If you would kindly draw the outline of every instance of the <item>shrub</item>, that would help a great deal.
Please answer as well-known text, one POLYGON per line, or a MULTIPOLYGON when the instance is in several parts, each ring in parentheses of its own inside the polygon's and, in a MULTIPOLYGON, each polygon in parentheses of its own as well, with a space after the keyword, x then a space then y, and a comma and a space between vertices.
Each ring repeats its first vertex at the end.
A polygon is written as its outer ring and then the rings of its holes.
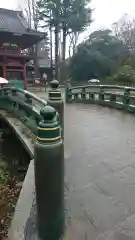
POLYGON ((116 82, 121 83, 119 82, 124 83, 134 83, 135 81, 135 70, 129 65, 125 65, 119 68, 117 73, 115 73, 112 77, 114 80, 116 82))

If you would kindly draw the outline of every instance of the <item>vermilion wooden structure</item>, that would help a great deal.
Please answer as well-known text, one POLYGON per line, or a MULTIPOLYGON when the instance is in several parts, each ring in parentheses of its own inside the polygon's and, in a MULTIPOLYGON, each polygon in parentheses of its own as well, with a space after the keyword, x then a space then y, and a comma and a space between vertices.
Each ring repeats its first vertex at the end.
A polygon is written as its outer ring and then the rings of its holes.
POLYGON ((9 82, 9 86, 15 86, 19 88, 27 88, 26 65, 27 62, 33 59, 32 52, 30 50, 33 45, 44 39, 45 35, 44 33, 38 32, 35 31, 29 28, 25 19, 21 11, 16 11, 0 8, 0 76, 6 78, 9 82))

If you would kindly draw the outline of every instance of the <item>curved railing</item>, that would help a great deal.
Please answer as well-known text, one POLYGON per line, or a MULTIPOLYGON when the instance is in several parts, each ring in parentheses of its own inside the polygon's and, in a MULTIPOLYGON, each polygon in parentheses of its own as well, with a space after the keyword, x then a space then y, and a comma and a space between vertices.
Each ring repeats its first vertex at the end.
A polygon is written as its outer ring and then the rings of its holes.
POLYGON ((35 95, 23 90, 19 90, 15 88, 4 88, 0 90, 0 109, 3 109, 11 113, 22 121, 36 134, 34 135, 33 154, 34 161, 31 161, 23 184, 19 199, 17 203, 16 209, 9 232, 9 238, 12 240, 17 240, 21 238, 26 239, 26 238, 30 239, 39 237, 41 239, 60 239, 64 232, 65 219, 64 202, 64 135, 64 131, 62 131, 62 127, 64 127, 64 106, 60 91, 57 88, 59 83, 55 80, 52 85, 52 89, 49 91, 48 98, 48 103, 36 97, 35 95), (33 224, 34 226, 34 232, 33 229, 33 224), (34 122, 32 126, 32 121, 34 122))
POLYGON ((85 86, 73 87, 67 86, 66 91, 66 102, 69 103, 75 102, 82 103, 95 103, 100 105, 113 107, 116 108, 125 110, 131 112, 135 112, 135 88, 126 87, 122 86, 108 85, 87 85, 85 86))
POLYGON ((43 100, 39 98, 35 95, 25 90, 19 89, 12 87, 8 87, 0 89, 0 108, 9 112, 13 115, 18 118, 28 127, 29 127, 32 132, 36 133, 36 127, 40 120, 42 120, 42 116, 40 114, 40 109, 47 105, 47 101, 43 100))

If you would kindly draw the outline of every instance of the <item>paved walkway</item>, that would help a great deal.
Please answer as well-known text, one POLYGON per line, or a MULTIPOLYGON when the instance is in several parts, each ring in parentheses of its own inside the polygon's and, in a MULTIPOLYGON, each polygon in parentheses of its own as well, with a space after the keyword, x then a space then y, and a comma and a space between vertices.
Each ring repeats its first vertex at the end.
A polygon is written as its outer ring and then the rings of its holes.
POLYGON ((135 165, 135 117, 112 109, 104 108, 93 105, 88 105, 72 104, 66 106, 65 113, 65 170, 67 190, 67 194, 66 203, 68 211, 68 215, 74 220, 81 221, 87 225, 88 239, 93 240, 97 239, 110 240, 128 240, 135 239, 135 165), (110 235, 104 235, 102 236, 106 231, 110 235), (116 233, 112 232, 114 229, 116 233))
MULTIPOLYGON (((65 203, 69 228, 67 235, 66 240, 135 240, 135 119, 134 115, 125 114, 125 113, 111 109, 94 105, 70 104, 65 106, 65 178, 66 188, 65 203), (72 233, 77 231, 77 236, 72 233)), ((43 97, 41 93, 39 97, 43 97)))

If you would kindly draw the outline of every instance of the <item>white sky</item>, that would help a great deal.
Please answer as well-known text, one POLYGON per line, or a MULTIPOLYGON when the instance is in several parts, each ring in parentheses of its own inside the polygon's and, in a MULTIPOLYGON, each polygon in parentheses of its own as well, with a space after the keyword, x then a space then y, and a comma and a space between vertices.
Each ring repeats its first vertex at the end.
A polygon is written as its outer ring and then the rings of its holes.
MULTIPOLYGON (((110 27, 112 23, 116 21, 120 18, 121 18, 124 13, 128 13, 130 15, 135 16, 135 0, 91 0, 91 2, 90 6, 94 9, 92 17, 93 17, 94 22, 90 28, 93 30, 97 28, 106 27, 110 27)), ((13 9, 18 6, 21 5, 23 1, 25 2, 25 0, 22 1, 23 0, 0 0, 0 7, 13 9)))
MULTIPOLYGON (((95 9, 93 13, 93 18, 95 21, 93 25, 94 29, 95 27, 98 28, 104 26, 109 26, 114 22, 118 20, 124 13, 128 13, 130 15, 135 15, 135 0, 91 0, 91 4, 90 5, 95 9)), ((6 8, 10 8, 12 9, 19 5, 21 5, 23 1, 25 2, 25 0, 4 0, 0 0, 0 7, 6 8)))
POLYGON ((81 35, 80 40, 81 42, 84 38, 84 35, 86 38, 89 34, 89 33, 97 29, 104 28, 110 28, 112 24, 113 23, 117 21, 126 13, 129 15, 130 15, 135 17, 135 0, 91 0, 91 4, 90 5, 92 9, 94 9, 92 16, 92 17, 94 21, 93 24, 87 29, 89 30, 82 34, 81 35))
MULTIPOLYGON (((90 6, 94 9, 92 16, 92 17, 94 21, 92 25, 88 28, 88 30, 81 34, 81 35, 79 38, 79 42, 83 40, 84 40, 84 38, 88 36, 92 31, 100 28, 104 28, 111 27, 112 23, 116 22, 117 21, 126 13, 129 15, 134 16, 135 18, 135 0, 91 0, 90 6)), ((0 0, 0 7, 13 9, 17 7, 22 5, 22 2, 24 2, 27 0, 0 0)))
MULTIPOLYGON (((5 8, 14 9, 12 8, 16 7, 17 0, 2 0, 4 1, 0 0, 0 8, 5 8)), ((21 1, 22 0, 20 0, 20 1, 21 1)))
POLYGON ((101 25, 109 26, 114 22, 118 20, 120 18, 126 13, 133 16, 134 15, 135 17, 135 0, 92 0, 92 8, 95 8, 95 10, 93 13, 93 19, 95 19, 95 24, 98 28, 101 25))

